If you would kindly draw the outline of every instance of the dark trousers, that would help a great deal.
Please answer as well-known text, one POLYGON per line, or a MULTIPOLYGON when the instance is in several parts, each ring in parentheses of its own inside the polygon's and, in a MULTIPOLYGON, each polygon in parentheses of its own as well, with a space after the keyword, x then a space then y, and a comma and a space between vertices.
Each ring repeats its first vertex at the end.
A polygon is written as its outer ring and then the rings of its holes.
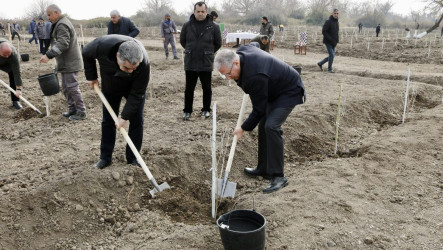
POLYGON ((50 43, 50 39, 39 39, 40 47, 40 53, 44 55, 48 51, 50 43))
MULTIPOLYGON (((100 159, 108 161, 112 161, 112 154, 114 149, 116 136, 116 130, 115 123, 112 117, 109 113, 104 105, 103 106, 102 135, 101 140, 101 147, 100 145, 101 152, 100 159)), ((143 137, 144 111, 144 105, 145 101, 144 99, 138 110, 136 115, 128 121, 130 122, 128 134, 138 151, 140 151, 142 144, 143 137)), ((112 108, 116 114, 118 114, 121 101, 123 97, 128 98, 128 93, 124 94, 120 93, 103 93, 112 108)), ((127 144, 126 149, 126 159, 128 163, 133 162, 136 158, 129 146, 127 144)))
POLYGON ((34 39, 35 40, 35 44, 38 44, 38 40, 34 32, 32 35, 32 38, 27 42, 31 43, 34 39))
MULTIPOLYGON (((8 72, 8 73, 10 85, 11 88, 15 90, 16 90, 16 84, 15 86, 14 76, 12 71, 8 72)), ((10 92, 11 96, 11 99, 14 103, 14 101, 18 101, 20 99, 16 97, 13 92, 10 92)))
POLYGON ((286 121, 286 119, 292 111, 294 107, 278 108, 271 109, 268 106, 265 117, 262 118, 259 124, 258 151, 258 160, 257 169, 262 173, 272 176, 284 176, 284 141, 282 136, 283 132, 281 128, 282 124, 286 121))
POLYGON ((17 35, 19 40, 21 40, 20 34, 18 32, 14 31, 12 33, 12 38, 10 39, 14 40, 15 36, 17 35))
POLYGON ((211 111, 210 104, 211 106, 212 92, 211 82, 212 78, 212 71, 186 71, 186 81, 185 96, 184 107, 183 111, 187 113, 193 113, 193 107, 194 91, 197 83, 198 77, 202 85, 203 95, 203 107, 200 111, 211 111))
POLYGON ((376 32, 376 37, 380 36, 379 35, 379 32, 376 32))
POLYGON ((321 65, 322 65, 327 62, 328 62, 328 71, 332 71, 332 66, 335 55, 335 46, 333 46, 329 44, 325 44, 326 48, 328 52, 328 57, 324 58, 323 60, 318 63, 321 65))

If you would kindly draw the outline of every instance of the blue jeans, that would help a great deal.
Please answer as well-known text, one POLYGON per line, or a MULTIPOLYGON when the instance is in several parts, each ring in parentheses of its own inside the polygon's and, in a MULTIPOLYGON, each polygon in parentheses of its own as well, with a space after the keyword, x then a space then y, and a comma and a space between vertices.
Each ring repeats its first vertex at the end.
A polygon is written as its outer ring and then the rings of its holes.
POLYGON ((321 65, 326 64, 324 63, 328 62, 328 71, 332 71, 332 66, 335 55, 335 46, 333 46, 329 44, 325 44, 327 50, 329 55, 321 61, 318 63, 321 65))
POLYGON ((38 40, 34 32, 32 35, 32 37, 28 42, 30 43, 35 40, 35 44, 38 44, 38 40))

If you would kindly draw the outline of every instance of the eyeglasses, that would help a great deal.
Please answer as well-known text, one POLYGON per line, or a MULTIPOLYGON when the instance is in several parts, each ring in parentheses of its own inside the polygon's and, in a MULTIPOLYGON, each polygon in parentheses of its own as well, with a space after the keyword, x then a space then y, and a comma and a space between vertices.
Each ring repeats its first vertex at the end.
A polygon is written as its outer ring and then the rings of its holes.
POLYGON ((233 63, 232 65, 229 72, 224 74, 222 74, 226 77, 231 77, 231 73, 234 65, 233 63))

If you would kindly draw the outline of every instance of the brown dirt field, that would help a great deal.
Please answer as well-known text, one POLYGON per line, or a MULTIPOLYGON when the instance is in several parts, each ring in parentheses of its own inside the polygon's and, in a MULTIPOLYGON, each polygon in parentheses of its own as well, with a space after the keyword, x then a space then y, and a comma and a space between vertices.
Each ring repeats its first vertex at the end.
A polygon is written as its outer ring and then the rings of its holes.
MULTIPOLYGON (((223 201, 217 215, 234 209, 255 209, 266 217, 266 249, 443 249, 443 104, 443 72, 440 47, 427 59, 427 48, 406 44, 405 40, 368 52, 362 37, 352 50, 346 40, 338 45, 334 66, 336 74, 321 73, 315 63, 327 55, 320 39, 309 46, 307 55, 294 55, 291 43, 296 40, 294 30, 285 36, 279 34, 273 54, 292 65, 297 64, 303 67, 301 75, 307 90, 307 103, 296 107, 283 127, 285 140, 285 173, 291 184, 270 196, 260 192, 268 183, 264 180, 249 178, 243 174, 243 167, 256 165, 257 130, 245 135, 237 146, 230 179, 238 184, 236 198, 223 201), (338 155, 333 154, 339 83, 343 86, 338 155), (406 122, 401 125, 407 70, 412 70, 406 122)), ((211 145, 212 119, 201 119, 197 114, 202 105, 202 92, 198 85, 195 92, 194 113, 188 122, 181 121, 185 80, 182 61, 165 60, 161 40, 150 36, 141 36, 150 57, 152 74, 145 107, 145 127, 141 155, 159 184, 166 181, 172 188, 152 198, 148 192, 153 188, 142 169, 125 163, 125 142, 122 136, 117 136, 113 164, 102 171, 91 167, 99 158, 102 106, 99 98, 85 83, 84 73, 80 73, 81 88, 87 108, 88 118, 80 122, 71 122, 59 115, 66 110, 66 101, 61 94, 52 96, 51 116, 43 118, 29 108, 17 111, 12 108, 8 91, 4 88, 0 93, 0 119, 2 123, 0 134, 1 159, 0 164, 0 249, 223 249, 217 226, 211 216, 211 145)), ((243 93, 233 82, 232 86, 213 71, 213 102, 217 102, 218 151, 229 151, 232 130, 236 122, 243 93)), ((25 43, 21 47, 22 53, 30 53, 30 61, 21 63, 24 85, 23 96, 43 112, 45 107, 36 76, 50 71, 53 64, 40 65, 36 46, 25 43)), ((7 75, 0 71, 0 79, 7 81, 7 75)), ((247 113, 252 109, 248 102, 247 113)))

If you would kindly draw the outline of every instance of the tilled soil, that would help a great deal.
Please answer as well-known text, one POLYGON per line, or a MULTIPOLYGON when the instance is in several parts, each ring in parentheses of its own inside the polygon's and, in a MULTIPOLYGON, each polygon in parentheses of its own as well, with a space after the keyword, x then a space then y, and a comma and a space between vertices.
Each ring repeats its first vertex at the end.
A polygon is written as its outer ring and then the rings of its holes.
MULTIPOLYGON (((243 174, 243 168, 255 166, 257 155, 257 130, 247 134, 238 143, 229 180, 237 183, 236 198, 220 201, 216 216, 235 209, 254 209, 266 217, 266 249, 313 249, 335 247, 345 249, 406 249, 443 249, 443 190, 442 165, 443 161, 442 68, 438 53, 429 60, 410 52, 419 48, 385 46, 384 51, 363 52, 366 44, 354 41, 355 50, 347 49, 350 44, 339 44, 334 68, 337 74, 328 74, 320 71, 315 63, 327 55, 320 41, 309 47, 307 55, 294 55, 291 41, 296 40, 294 31, 286 35, 288 39, 278 44, 272 53, 292 65, 297 64, 303 67, 301 75, 307 90, 307 102, 296 107, 283 126, 285 142, 285 173, 291 184, 276 193, 265 195, 260 191, 268 184, 267 180, 250 178, 243 174), (342 94, 337 153, 334 154, 338 97, 340 83, 343 90, 342 94), (408 68, 412 71, 405 124, 402 119, 408 68)), ((152 74, 145 107, 145 127, 141 155, 159 184, 166 182, 172 187, 152 197, 149 192, 153 187, 140 167, 126 164, 124 138, 118 135, 112 165, 100 171, 91 167, 99 158, 102 105, 97 95, 87 86, 83 73, 79 73, 82 93, 87 107, 88 119, 73 123, 60 115, 66 110, 66 102, 61 93, 51 97, 51 115, 43 118, 30 108, 17 111, 13 109, 6 89, 0 92, 0 117, 2 124, 0 135, 1 158, 0 165, 0 249, 224 249, 214 220, 211 216, 211 145, 212 119, 201 118, 198 113, 202 106, 202 92, 198 84, 195 92, 194 111, 189 121, 182 122, 182 114, 185 79, 182 60, 165 60, 161 40, 150 37, 141 37, 151 59, 152 74)), ((224 80, 213 71, 213 103, 217 103, 217 136, 218 170, 225 165, 243 94, 235 83, 224 80)), ((30 61, 21 64, 24 83, 23 96, 45 114, 45 107, 37 76, 51 71, 53 64, 39 65, 37 47, 25 43, 20 50, 30 54, 30 61)), ((7 80, 7 75, 0 71, 0 79, 7 80)), ((252 109, 248 102, 247 113, 252 109)))

